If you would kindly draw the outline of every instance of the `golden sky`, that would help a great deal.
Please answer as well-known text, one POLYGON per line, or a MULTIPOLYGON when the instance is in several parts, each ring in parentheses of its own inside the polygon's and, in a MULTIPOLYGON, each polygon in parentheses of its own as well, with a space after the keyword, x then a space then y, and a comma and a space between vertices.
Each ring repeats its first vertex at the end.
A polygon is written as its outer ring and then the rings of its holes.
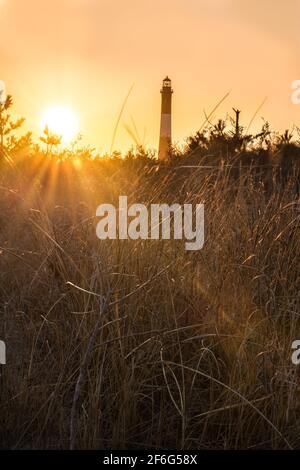
POLYGON ((216 117, 225 117, 234 105, 242 110, 241 119, 246 126, 265 96, 267 101, 253 124, 253 129, 260 127, 262 115, 279 131, 300 123, 300 107, 291 103, 291 82, 300 78, 300 0, 294 0, 31 0, 0 0, 0 79, 4 80, 15 101, 15 112, 26 117, 28 127, 38 135, 41 118, 45 110, 54 105, 70 105, 78 114, 84 139, 101 151, 109 150, 114 126, 126 94, 134 82, 116 139, 115 148, 125 150, 133 143, 123 124, 132 125, 133 118, 142 140, 145 131, 145 143, 156 148, 158 143, 161 81, 167 73, 171 77, 174 90, 173 101, 173 141, 180 142, 199 128, 203 120, 203 111, 208 112, 226 92, 230 90, 230 96, 220 107, 216 117))

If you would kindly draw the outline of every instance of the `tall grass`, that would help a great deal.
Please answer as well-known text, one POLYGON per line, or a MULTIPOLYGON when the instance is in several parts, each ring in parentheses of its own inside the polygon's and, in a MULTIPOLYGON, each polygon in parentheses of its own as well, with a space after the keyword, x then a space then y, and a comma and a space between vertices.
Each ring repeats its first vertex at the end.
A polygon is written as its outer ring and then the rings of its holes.
POLYGON ((292 176, 283 185, 269 169, 267 178, 256 177, 250 167, 240 170, 233 164, 218 164, 213 168, 178 168, 178 160, 158 166, 146 159, 83 161, 79 170, 70 162, 45 161, 37 156, 19 163, 16 168, 3 168, 1 174, 0 223, 0 252, 1 338, 7 343, 7 365, 1 369, 1 448, 30 448, 171 448, 182 449, 299 448, 300 384, 298 370, 291 362, 291 342, 299 336, 300 273, 299 268, 299 199, 292 176), (182 241, 98 240, 95 233, 95 210, 101 202, 117 202, 118 195, 127 194, 130 202, 205 202, 205 246, 200 252, 186 252, 182 241))

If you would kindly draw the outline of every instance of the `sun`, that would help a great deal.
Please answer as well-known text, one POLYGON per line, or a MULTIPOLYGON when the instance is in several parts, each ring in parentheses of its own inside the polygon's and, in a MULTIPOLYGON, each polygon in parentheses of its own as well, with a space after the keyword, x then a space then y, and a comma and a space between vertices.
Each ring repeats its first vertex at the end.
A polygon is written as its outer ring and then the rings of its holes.
POLYGON ((75 138, 79 131, 79 121, 78 117, 74 111, 70 108, 66 106, 53 106, 46 110, 42 117, 40 124, 42 131, 47 125, 50 132, 57 135, 61 136, 63 144, 67 144, 75 138))

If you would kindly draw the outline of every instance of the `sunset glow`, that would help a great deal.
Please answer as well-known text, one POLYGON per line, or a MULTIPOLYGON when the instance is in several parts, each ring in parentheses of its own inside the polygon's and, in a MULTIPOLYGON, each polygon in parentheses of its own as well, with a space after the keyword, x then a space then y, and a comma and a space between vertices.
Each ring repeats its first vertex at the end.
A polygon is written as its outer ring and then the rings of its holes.
POLYGON ((251 130, 259 131, 263 116, 275 128, 281 131, 298 123, 299 109, 290 101, 291 83, 298 78, 299 50, 299 1, 275 2, 271 0, 256 2, 233 0, 182 0, 110 2, 106 0, 56 0, 52 2, 0 0, 1 7, 0 24, 1 52, 3 59, 1 65, 1 79, 7 83, 7 92, 14 96, 16 114, 26 116, 26 127, 38 137, 41 112, 53 104, 75 103, 80 117, 80 127, 84 140, 102 151, 109 151, 118 115, 130 87, 135 84, 124 109, 115 142, 115 149, 126 151, 134 142, 123 125, 133 117, 142 135, 145 128, 145 144, 157 149, 159 136, 160 88, 162 79, 169 73, 174 89, 174 105, 172 136, 174 141, 182 143, 186 137, 200 128, 204 117, 228 91, 229 95, 213 118, 226 117, 233 107, 242 109, 241 124, 247 127, 258 107, 267 98, 264 105, 252 123, 251 130))
POLYGON ((300 179, 300 0, 50 0, 0 0, 0 448, 12 463, 46 463, 51 469, 62 460, 77 468, 84 463, 138 469, 143 465, 192 465, 192 469, 211 465, 217 450, 215 464, 231 463, 234 450, 239 460, 263 463, 272 463, 272 450, 287 467, 292 450, 300 451, 300 261, 299 238, 300 179))
POLYGON ((62 143, 67 144, 76 137, 79 131, 79 120, 77 116, 72 109, 62 106, 57 106, 47 109, 43 115, 41 121, 41 131, 47 126, 50 132, 51 133, 56 134, 62 137, 62 143))

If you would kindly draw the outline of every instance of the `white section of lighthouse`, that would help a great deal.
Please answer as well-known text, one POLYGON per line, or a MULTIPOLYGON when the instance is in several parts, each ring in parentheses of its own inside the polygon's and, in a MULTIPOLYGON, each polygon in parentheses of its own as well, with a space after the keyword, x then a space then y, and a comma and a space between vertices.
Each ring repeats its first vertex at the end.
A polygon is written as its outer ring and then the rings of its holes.
POLYGON ((161 103, 161 118, 160 133, 159 146, 158 159, 162 160, 168 158, 169 153, 172 141, 171 138, 171 109, 172 95, 173 91, 171 87, 171 81, 168 76, 163 80, 163 85, 161 91, 162 100, 161 103))

